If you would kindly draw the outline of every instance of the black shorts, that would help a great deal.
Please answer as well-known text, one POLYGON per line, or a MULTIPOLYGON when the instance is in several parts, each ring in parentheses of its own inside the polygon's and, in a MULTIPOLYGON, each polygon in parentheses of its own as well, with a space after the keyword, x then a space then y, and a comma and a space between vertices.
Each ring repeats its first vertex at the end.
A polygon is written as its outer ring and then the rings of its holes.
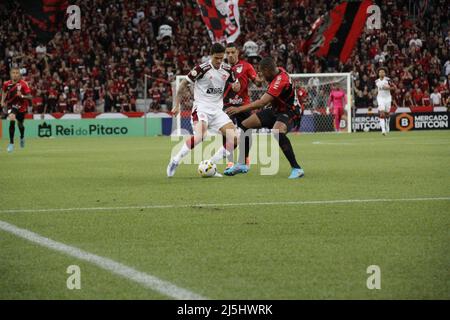
MULTIPOLYGON (((242 128, 242 122, 252 115, 251 111, 245 111, 247 112, 242 112, 234 115, 230 117, 234 124, 241 128, 242 128)), ((226 107, 225 106, 224 111, 228 108, 226 107)))
POLYGON ((295 121, 296 117, 294 113, 289 111, 285 113, 279 113, 275 111, 271 108, 266 108, 256 114, 261 122, 261 126, 264 128, 272 129, 277 121, 284 123, 287 127, 289 132, 295 125, 295 121))
POLYGON ((20 112, 19 109, 15 108, 10 108, 12 109, 8 110, 8 114, 10 113, 15 115, 17 121, 22 122, 24 121, 26 112, 20 112))

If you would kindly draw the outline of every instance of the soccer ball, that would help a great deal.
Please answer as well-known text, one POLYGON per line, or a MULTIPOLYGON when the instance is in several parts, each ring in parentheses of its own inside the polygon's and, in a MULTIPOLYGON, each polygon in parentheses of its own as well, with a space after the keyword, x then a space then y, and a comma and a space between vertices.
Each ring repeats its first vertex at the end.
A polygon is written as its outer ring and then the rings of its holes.
POLYGON ((198 172, 200 176, 205 178, 208 177, 212 177, 216 174, 217 170, 216 164, 215 164, 209 160, 204 160, 202 161, 201 161, 198 167, 198 172))

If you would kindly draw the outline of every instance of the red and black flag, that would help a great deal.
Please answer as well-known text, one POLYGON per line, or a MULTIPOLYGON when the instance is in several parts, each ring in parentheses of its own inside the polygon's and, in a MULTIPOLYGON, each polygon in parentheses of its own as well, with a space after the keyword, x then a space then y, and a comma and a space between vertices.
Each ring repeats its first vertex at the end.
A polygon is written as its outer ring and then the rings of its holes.
POLYGON ((240 34, 239 7, 245 1, 241 0, 197 0, 202 18, 207 27, 212 42, 234 42, 240 34))
POLYGON ((344 63, 348 60, 357 41, 364 29, 368 15, 367 8, 373 4, 373 0, 364 0, 362 1, 347 1, 340 4, 330 11, 316 20, 302 47, 304 52, 310 54, 314 54, 319 57, 332 58, 337 58, 344 63))
POLYGON ((20 0, 18 1, 22 8, 25 15, 29 20, 35 34, 37 42, 45 43, 49 42, 54 37, 55 33, 62 30, 64 26, 66 11, 69 4, 67 0, 20 0))

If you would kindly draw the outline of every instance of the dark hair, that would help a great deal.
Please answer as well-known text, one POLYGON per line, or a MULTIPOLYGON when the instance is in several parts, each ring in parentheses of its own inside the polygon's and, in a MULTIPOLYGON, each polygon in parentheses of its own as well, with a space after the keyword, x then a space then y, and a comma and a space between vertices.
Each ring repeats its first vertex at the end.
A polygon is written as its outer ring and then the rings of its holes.
POLYGON ((263 69, 275 69, 276 67, 275 61, 270 57, 264 57, 259 63, 260 68, 263 69))
POLYGON ((229 42, 231 43, 227 43, 226 48, 234 48, 239 49, 237 45, 233 42, 229 42))
POLYGON ((225 52, 225 48, 222 44, 218 43, 214 43, 211 48, 211 54, 223 53, 225 52))
POLYGON ((387 68, 382 66, 383 67, 379 67, 377 71, 377 76, 381 70, 384 70, 387 75, 388 71, 387 68))

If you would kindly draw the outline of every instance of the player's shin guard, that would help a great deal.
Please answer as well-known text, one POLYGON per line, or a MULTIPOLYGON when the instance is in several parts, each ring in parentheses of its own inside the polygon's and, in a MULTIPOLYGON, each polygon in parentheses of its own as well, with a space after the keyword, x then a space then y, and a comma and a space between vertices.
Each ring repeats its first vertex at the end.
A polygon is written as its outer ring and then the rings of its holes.
POLYGON ((285 156, 289 162, 292 168, 296 168, 300 169, 301 168, 299 164, 297 163, 296 159, 291 143, 289 139, 285 133, 279 133, 278 140, 279 145, 285 156))
POLYGON ((14 144, 15 127, 15 121, 10 121, 9 130, 10 144, 14 144))

